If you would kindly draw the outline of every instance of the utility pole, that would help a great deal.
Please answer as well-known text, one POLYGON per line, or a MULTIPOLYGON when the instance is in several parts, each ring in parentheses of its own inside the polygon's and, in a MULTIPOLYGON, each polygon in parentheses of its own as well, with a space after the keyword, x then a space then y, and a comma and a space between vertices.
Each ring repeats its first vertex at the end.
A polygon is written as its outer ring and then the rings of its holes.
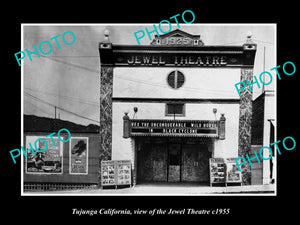
POLYGON ((56 105, 55 107, 55 120, 56 118, 56 105))

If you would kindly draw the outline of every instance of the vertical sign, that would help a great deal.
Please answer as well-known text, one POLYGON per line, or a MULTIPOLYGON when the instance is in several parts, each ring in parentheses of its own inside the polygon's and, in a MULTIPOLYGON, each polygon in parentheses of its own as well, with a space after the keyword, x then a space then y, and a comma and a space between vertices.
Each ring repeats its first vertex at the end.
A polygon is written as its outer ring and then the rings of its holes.
POLYGON ((70 164, 69 170, 70 174, 88 174, 88 137, 71 137, 70 144, 70 161, 69 166, 70 164))

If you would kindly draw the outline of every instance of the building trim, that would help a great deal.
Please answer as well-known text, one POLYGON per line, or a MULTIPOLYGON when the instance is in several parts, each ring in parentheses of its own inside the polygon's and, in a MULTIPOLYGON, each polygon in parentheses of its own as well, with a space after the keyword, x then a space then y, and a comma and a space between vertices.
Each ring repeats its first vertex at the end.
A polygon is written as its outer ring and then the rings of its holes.
POLYGON ((112 100, 114 102, 135 102, 154 103, 200 103, 205 104, 209 103, 222 104, 238 104, 240 103, 240 99, 196 99, 176 98, 169 99, 163 98, 142 98, 122 97, 113 97, 112 100))
POLYGON ((154 50, 150 49, 144 50, 127 50, 123 49, 117 50, 117 49, 113 51, 117 53, 157 53, 164 54, 173 53, 194 54, 204 54, 202 53, 209 54, 243 54, 243 51, 231 51, 213 50, 206 50, 208 51, 200 50, 154 50))

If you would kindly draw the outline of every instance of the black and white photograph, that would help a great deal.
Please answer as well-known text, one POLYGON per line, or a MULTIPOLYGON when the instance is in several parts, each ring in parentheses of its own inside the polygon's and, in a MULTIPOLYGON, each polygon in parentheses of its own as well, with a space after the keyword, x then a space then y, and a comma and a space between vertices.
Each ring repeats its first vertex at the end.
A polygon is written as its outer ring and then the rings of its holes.
POLYGON ((23 46, 30 54, 21 61, 23 78, 23 118, 25 139, 33 135, 50 134, 64 128, 70 130, 71 138, 69 143, 64 143, 62 148, 63 160, 60 164, 62 174, 58 175, 37 172, 23 173, 23 195, 30 195, 178 195, 216 195, 225 194, 276 195, 276 154, 272 154, 268 148, 260 150, 263 146, 268 146, 276 140, 276 79, 271 78, 269 73, 261 73, 276 67, 276 24, 185 24, 179 25, 165 23, 154 29, 154 24, 85 24, 46 24, 26 24, 22 25, 23 46), (130 166, 131 170, 117 170, 123 161, 130 166), (153 34, 139 38, 144 33, 150 34, 149 30, 152 25, 153 34), (39 43, 39 51, 33 52, 35 43, 39 43), (118 178, 124 178, 128 181, 119 183, 118 178), (243 162, 235 161, 239 156, 243 162), (100 165, 103 161, 108 167, 100 165))
POLYGON ((252 2, 240 2, 236 5, 231 2, 166 3, 167 8, 160 2, 139 2, 138 6, 130 2, 108 4, 102 2, 76 4, 80 11, 54 3, 35 12, 33 2, 10 12, 3 20, 7 36, 3 42, 5 59, 4 66, 7 70, 3 75, 2 108, 4 123, 4 163, 2 185, 6 190, 2 192, 6 197, 3 201, 5 218, 21 218, 23 223, 52 221, 57 224, 66 221, 73 224, 115 222, 132 223, 138 220, 163 223, 163 218, 168 222, 201 223, 258 221, 270 223, 281 218, 291 219, 297 215, 297 207, 290 203, 297 200, 297 177, 298 155, 296 147, 297 119, 297 64, 298 42, 295 7, 287 3, 281 3, 277 10, 252 2))

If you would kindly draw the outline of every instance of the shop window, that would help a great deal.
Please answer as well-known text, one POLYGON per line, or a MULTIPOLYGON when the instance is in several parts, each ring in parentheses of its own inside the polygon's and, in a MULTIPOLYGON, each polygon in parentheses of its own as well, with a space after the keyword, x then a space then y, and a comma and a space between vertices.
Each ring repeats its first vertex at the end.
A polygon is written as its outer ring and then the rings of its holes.
POLYGON ((167 103, 166 106, 166 116, 185 116, 185 104, 181 103, 167 103))
POLYGON ((88 137, 71 137, 70 144, 70 157, 69 170, 70 174, 76 174, 81 175, 88 174, 88 137))
POLYGON ((183 73, 179 72, 181 71, 176 70, 174 71, 173 71, 169 74, 167 78, 167 83, 168 81, 169 86, 175 89, 177 89, 181 87, 184 83, 185 82, 185 78, 183 74, 183 73))

